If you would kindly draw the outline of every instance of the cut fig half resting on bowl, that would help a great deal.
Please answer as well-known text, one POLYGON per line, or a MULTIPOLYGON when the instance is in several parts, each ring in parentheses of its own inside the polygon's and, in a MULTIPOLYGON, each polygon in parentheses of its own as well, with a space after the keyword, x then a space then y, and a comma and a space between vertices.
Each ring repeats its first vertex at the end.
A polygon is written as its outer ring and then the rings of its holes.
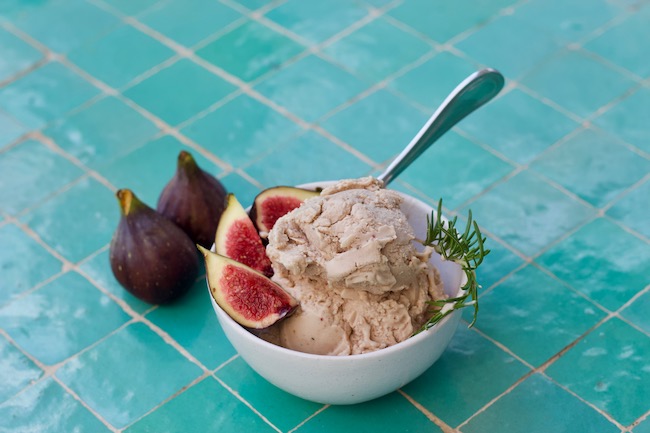
POLYGON ((292 312, 297 307, 298 302, 286 292, 281 287, 259 272, 243 264, 198 246, 205 259, 207 278, 212 297, 225 312, 235 321, 245 327, 255 329, 263 329, 272 325, 292 312))
POLYGON ((320 195, 317 191, 302 188, 287 186, 277 186, 266 189, 258 194, 255 198, 250 211, 250 216, 262 239, 266 239, 275 222, 281 217, 300 206, 306 199, 320 195))
POLYGON ((217 254, 227 257, 250 267, 269 277, 273 275, 273 271, 270 260, 266 255, 266 251, 258 232, 248 214, 233 194, 228 194, 226 201, 226 207, 220 218, 215 235, 215 250, 217 254))

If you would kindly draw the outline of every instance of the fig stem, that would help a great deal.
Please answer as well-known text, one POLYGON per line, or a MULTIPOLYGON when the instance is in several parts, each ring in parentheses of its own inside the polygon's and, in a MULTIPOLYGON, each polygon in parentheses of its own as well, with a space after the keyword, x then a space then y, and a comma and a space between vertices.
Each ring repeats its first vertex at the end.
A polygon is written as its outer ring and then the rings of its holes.
POLYGON ((144 205, 135 195, 130 189, 119 189, 116 193, 122 214, 126 216, 130 215, 131 213, 144 205))
POLYGON ((188 176, 198 173, 201 170, 193 157, 188 151, 182 150, 178 156, 178 170, 179 172, 188 176))

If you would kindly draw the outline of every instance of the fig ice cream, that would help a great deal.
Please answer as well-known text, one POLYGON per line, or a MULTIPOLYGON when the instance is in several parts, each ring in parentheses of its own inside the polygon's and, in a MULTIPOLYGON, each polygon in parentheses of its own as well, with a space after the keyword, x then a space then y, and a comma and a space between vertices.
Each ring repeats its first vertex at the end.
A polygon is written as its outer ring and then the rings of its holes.
POLYGON ((413 231, 400 207, 403 198, 395 192, 382 188, 382 182, 368 176, 362 179, 344 180, 324 189, 319 196, 306 200, 301 206, 279 219, 269 233, 267 253, 273 264, 274 280, 299 301, 300 305, 294 314, 277 324, 274 336, 270 333, 265 337, 287 348, 308 353, 327 355, 345 355, 366 353, 393 345, 410 337, 433 313, 427 301, 446 298, 437 270, 428 262, 433 249, 416 250, 413 231))

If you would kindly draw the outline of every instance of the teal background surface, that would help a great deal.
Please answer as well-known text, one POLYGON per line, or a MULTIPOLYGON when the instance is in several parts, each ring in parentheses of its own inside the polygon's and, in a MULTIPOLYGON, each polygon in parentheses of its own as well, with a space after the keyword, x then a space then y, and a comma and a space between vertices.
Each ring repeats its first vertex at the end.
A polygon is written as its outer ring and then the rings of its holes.
POLYGON ((44 0, 4 0, 0 2, 0 432, 275 432, 650 433, 650 0, 44 0), (227 341, 213 313, 202 275, 185 297, 169 305, 149 305, 126 292, 113 277, 108 262, 108 245, 119 220, 116 189, 130 188, 151 207, 174 172, 179 151, 187 150, 247 206, 264 187, 378 174, 405 145, 458 82, 482 66, 498 69, 506 76, 506 87, 496 99, 460 123, 390 185, 434 205, 442 197, 445 215, 465 218, 470 209, 488 238, 492 252, 479 270, 481 308, 476 326, 468 330, 469 311, 443 357, 420 377, 390 395, 355 406, 329 406, 306 401, 281 391, 253 372, 227 341))

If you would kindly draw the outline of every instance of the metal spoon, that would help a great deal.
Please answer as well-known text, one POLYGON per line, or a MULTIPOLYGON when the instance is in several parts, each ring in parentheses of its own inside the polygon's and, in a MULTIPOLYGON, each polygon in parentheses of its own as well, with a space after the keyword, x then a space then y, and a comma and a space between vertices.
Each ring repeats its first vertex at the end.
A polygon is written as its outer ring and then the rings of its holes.
POLYGON ((378 177, 386 186, 446 132, 466 116, 492 99, 504 87, 504 78, 501 73, 493 69, 482 69, 470 75, 457 86, 447 97, 421 129, 406 147, 378 177))

